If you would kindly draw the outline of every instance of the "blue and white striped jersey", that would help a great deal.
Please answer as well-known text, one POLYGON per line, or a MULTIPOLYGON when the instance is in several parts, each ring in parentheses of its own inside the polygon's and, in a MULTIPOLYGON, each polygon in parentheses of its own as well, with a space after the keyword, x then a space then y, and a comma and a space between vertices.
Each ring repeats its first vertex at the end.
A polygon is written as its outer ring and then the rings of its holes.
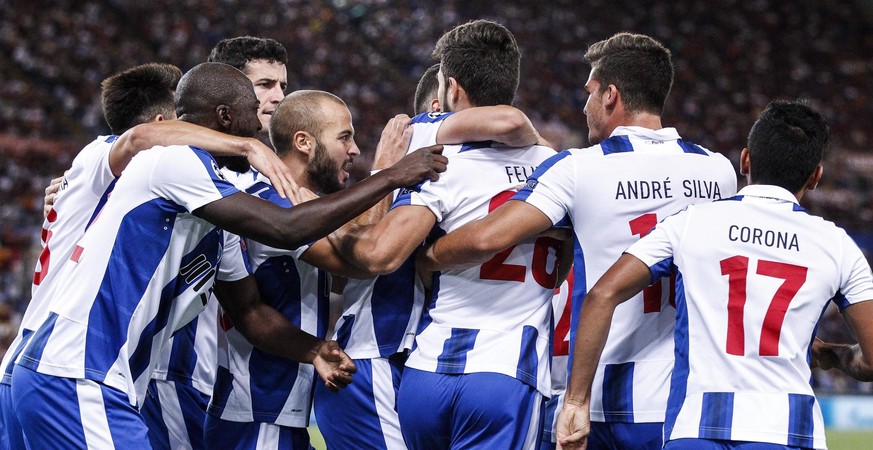
POLYGON ((725 201, 689 206, 687 210, 665 219, 652 232, 626 250, 649 266, 655 279, 676 266, 676 325, 674 334, 676 362, 672 377, 664 431, 666 440, 696 438, 762 442, 805 448, 825 448, 824 422, 810 383, 809 352, 819 319, 831 300, 842 310, 855 303, 873 299, 873 277, 864 255, 844 230, 804 210, 789 191, 776 186, 752 185, 725 201))
POLYGON ((135 156, 116 185, 112 195, 76 246, 50 289, 50 314, 31 339, 18 364, 48 375, 97 381, 126 392, 132 405, 140 405, 156 360, 171 334, 190 321, 203 310, 215 276, 221 250, 221 230, 191 213, 196 209, 239 191, 222 177, 214 159, 203 150, 185 146, 153 147, 135 156))
MULTIPOLYGON (((648 233, 661 219, 678 211, 687 205, 729 197, 736 192, 736 174, 730 162, 723 156, 681 139, 674 128, 655 130, 638 127, 617 127, 609 138, 595 146, 561 152, 542 164, 515 198, 537 207, 556 224, 566 218, 571 221, 575 233, 574 288, 569 340, 571 356, 581 308, 585 294, 629 245, 648 233)), ((658 282, 643 293, 620 305, 616 310, 592 389, 591 420, 601 422, 660 422, 664 420, 669 378, 673 365, 673 348, 671 334, 675 321, 673 312, 672 283, 667 279, 658 282)))
MULTIPOLYGON (((442 271, 434 282, 432 299, 423 318, 407 367, 444 374, 491 372, 509 375, 535 388, 544 396, 551 396, 549 364, 551 330, 551 304, 557 277, 555 252, 557 241, 543 238, 525 242, 499 253, 489 261, 467 269, 442 271)), ((426 181, 419 188, 406 190, 395 202, 395 208, 410 205, 425 205, 436 216, 438 228, 447 233, 469 222, 483 217, 510 198, 540 163, 555 154, 553 149, 541 146, 496 150, 490 141, 459 146, 446 146, 444 152, 450 159, 450 167, 436 182, 426 181)))
MULTIPOLYGON (((393 273, 367 279, 349 279, 343 291, 343 310, 337 322, 333 338, 352 359, 364 359, 386 357, 412 348, 425 300, 424 289, 415 271, 413 259, 409 258, 393 273)), ((453 114, 433 112, 417 115, 412 120, 413 134, 408 151, 435 144, 437 132, 443 120, 453 114)))
POLYGON ((48 301, 42 286, 51 284, 63 263, 68 260, 78 241, 105 201, 114 184, 115 178, 108 163, 108 155, 118 136, 110 135, 98 137, 80 151, 65 174, 53 206, 46 217, 41 234, 43 247, 36 265, 32 287, 32 296, 21 322, 18 333, 5 355, 1 366, 3 371, 2 383, 7 384, 11 382, 12 366, 31 335, 48 316, 48 301))
MULTIPOLYGON (((304 428, 308 425, 312 401, 313 384, 316 376, 313 366, 273 355, 252 346, 232 325, 229 320, 221 320, 226 328, 226 347, 219 349, 223 354, 219 356, 220 366, 208 413, 228 421, 273 423, 284 426, 304 428)), ((293 250, 278 249, 250 240, 246 240, 247 250, 253 272, 256 277, 262 300, 280 312, 290 321, 311 335, 324 339, 327 329, 329 306, 330 278, 328 274, 300 260, 300 256, 309 249, 309 245, 293 250)), ((246 190, 250 193, 287 208, 293 207, 289 200, 281 198, 264 178, 246 190)))

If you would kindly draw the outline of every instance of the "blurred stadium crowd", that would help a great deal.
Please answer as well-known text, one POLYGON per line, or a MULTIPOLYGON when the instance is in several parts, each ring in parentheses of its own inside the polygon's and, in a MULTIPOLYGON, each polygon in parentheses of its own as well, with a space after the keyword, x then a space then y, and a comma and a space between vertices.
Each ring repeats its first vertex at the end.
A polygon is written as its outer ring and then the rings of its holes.
MULTIPOLYGON (((210 48, 221 38, 245 35, 270 37, 287 46, 289 89, 312 88, 330 91, 345 99, 353 114, 362 155, 355 165, 359 176, 367 171, 382 125, 396 113, 409 113, 418 76, 433 63, 430 53, 437 38, 453 25, 475 18, 489 18, 505 24, 515 35, 522 51, 522 77, 515 104, 530 115, 540 132, 558 148, 586 146, 587 128, 582 110, 586 97, 583 89, 587 68, 581 60, 587 45, 622 30, 646 33, 664 42, 675 53, 676 77, 663 122, 678 129, 683 137, 736 160, 759 110, 774 98, 807 98, 828 117, 834 135, 822 185, 803 200, 807 208, 847 228, 863 249, 873 256, 873 150, 873 129, 864 125, 873 115, 873 1, 857 0, 836 4, 814 1, 740 0, 647 2, 629 0, 477 1, 418 2, 411 0, 157 0, 146 3, 129 0, 0 1, 4 13, 0 19, 0 219, 0 342, 29 301, 31 274, 38 251, 44 186, 68 167, 75 152, 97 134, 108 134, 99 105, 99 81, 118 70, 150 61, 170 62, 185 70, 205 60, 210 48)), ((829 373, 816 372, 815 382, 822 392, 870 392, 872 388, 829 373)), ((850 339, 837 311, 828 310, 819 334, 837 342, 850 339)))

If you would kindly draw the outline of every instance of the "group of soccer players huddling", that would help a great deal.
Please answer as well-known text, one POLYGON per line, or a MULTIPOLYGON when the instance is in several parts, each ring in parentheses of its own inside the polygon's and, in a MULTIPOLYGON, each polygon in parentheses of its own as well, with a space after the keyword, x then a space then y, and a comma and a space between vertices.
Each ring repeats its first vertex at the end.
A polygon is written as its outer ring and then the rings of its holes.
POLYGON ((384 127, 369 178, 345 188, 358 150, 351 113, 342 98, 316 89, 287 93, 287 51, 275 40, 248 36, 221 40, 206 61, 184 74, 173 65, 149 63, 114 74, 101 83, 104 114, 113 135, 97 137, 77 155, 68 171, 48 191, 43 247, 34 276, 32 297, 17 337, 2 363, 0 448, 309 449, 312 412, 329 449, 620 449, 825 448, 824 422, 810 383, 810 365, 841 370, 860 380, 873 378, 873 279, 864 255, 842 229, 805 211, 798 201, 819 182, 830 130, 823 116, 802 101, 775 101, 765 107, 752 129, 738 168, 749 184, 738 192, 736 170, 724 156, 681 138, 676 129, 662 126, 660 118, 675 75, 670 50, 648 36, 623 32, 589 46, 584 59, 592 67, 585 84, 589 147, 555 152, 513 102, 520 75, 520 52, 511 32, 493 21, 475 20, 446 31, 432 51, 436 64, 423 73, 414 98, 414 117, 398 114, 384 127), (814 339, 817 322, 831 300, 839 307, 859 344, 837 345, 814 339), (330 292, 342 294, 342 312, 335 324, 329 323, 330 292))

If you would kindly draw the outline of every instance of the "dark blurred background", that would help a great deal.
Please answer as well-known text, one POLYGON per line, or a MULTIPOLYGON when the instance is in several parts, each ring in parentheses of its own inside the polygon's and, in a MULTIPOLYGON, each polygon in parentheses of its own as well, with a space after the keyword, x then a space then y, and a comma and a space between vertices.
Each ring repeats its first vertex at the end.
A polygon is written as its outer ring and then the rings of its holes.
MULTIPOLYGON (((727 156, 735 163, 758 112, 772 99, 809 99, 828 119, 834 132, 823 183, 803 200, 806 208, 846 228, 869 256, 873 250, 873 204, 870 194, 873 171, 871 119, 873 115, 873 0, 849 0, 844 2, 747 0, 645 2, 628 0, 476 1, 419 2, 407 0, 330 1, 276 0, 156 0, 152 1, 0 0, 0 239, 0 342, 15 326, 30 297, 30 282, 39 246, 43 192, 50 179, 62 174, 78 150, 98 134, 109 134, 99 107, 99 82, 108 75, 131 66, 154 61, 174 63, 184 71, 205 60, 210 48, 222 38, 248 35, 275 38, 289 50, 288 91, 305 88, 326 90, 343 97, 352 111, 362 155, 356 162, 356 176, 366 173, 382 126, 397 113, 412 113, 411 101, 419 75, 432 64, 432 46, 443 32, 469 19, 484 18, 500 21, 514 33, 522 50, 522 79, 515 102, 557 148, 587 146, 583 87, 589 69, 581 60, 588 45, 620 31, 644 32, 660 40, 673 52, 677 75, 664 117, 664 126, 675 126, 683 137, 727 156)), ((820 392, 870 393, 871 384, 857 384, 834 374, 817 372, 814 382, 820 392)), ((851 341, 838 312, 827 310, 819 335, 832 340, 851 341)))

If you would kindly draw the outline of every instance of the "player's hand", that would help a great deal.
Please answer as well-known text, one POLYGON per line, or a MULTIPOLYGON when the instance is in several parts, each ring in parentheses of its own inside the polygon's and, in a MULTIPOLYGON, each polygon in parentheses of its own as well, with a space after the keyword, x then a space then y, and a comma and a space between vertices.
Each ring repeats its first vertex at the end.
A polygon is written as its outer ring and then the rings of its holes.
POLYGON ((587 439, 590 432, 590 422, 589 409, 587 405, 583 406, 565 403, 557 419, 556 425, 557 445, 557 450, 578 449, 583 449, 587 448, 587 439))
POLYGON ((337 342, 332 340, 322 342, 312 363, 316 371, 325 383, 327 388, 335 392, 345 387, 352 382, 352 376, 357 370, 356 366, 349 356, 340 348, 337 342))
POLYGON ((811 352, 811 367, 825 370, 836 369, 859 381, 873 381, 873 369, 865 361, 859 345, 827 343, 817 338, 813 342, 811 352))
POLYGON ((448 163, 448 159, 442 155, 443 145, 433 145, 431 146, 422 148, 410 153, 388 169, 383 170, 380 174, 385 173, 390 175, 396 187, 400 187, 411 186, 425 180, 437 181, 440 173, 444 172, 448 163))
POLYGON ((285 198, 290 198, 294 204, 298 204, 303 201, 300 197, 299 192, 299 188, 292 175, 291 171, 285 163, 278 157, 274 151, 257 139, 252 138, 248 140, 248 148, 245 155, 248 162, 253 168, 268 178, 280 197, 285 198))
POLYGON ((391 166, 398 162, 402 157, 406 155, 413 132, 411 125, 411 118, 405 114, 400 114, 389 120, 382 132, 379 143, 377 145, 372 168, 381 170, 391 166))
POLYGON ((53 206, 56 196, 59 191, 61 184, 63 180, 63 176, 52 179, 49 185, 45 190, 44 203, 44 218, 47 217, 53 206))

